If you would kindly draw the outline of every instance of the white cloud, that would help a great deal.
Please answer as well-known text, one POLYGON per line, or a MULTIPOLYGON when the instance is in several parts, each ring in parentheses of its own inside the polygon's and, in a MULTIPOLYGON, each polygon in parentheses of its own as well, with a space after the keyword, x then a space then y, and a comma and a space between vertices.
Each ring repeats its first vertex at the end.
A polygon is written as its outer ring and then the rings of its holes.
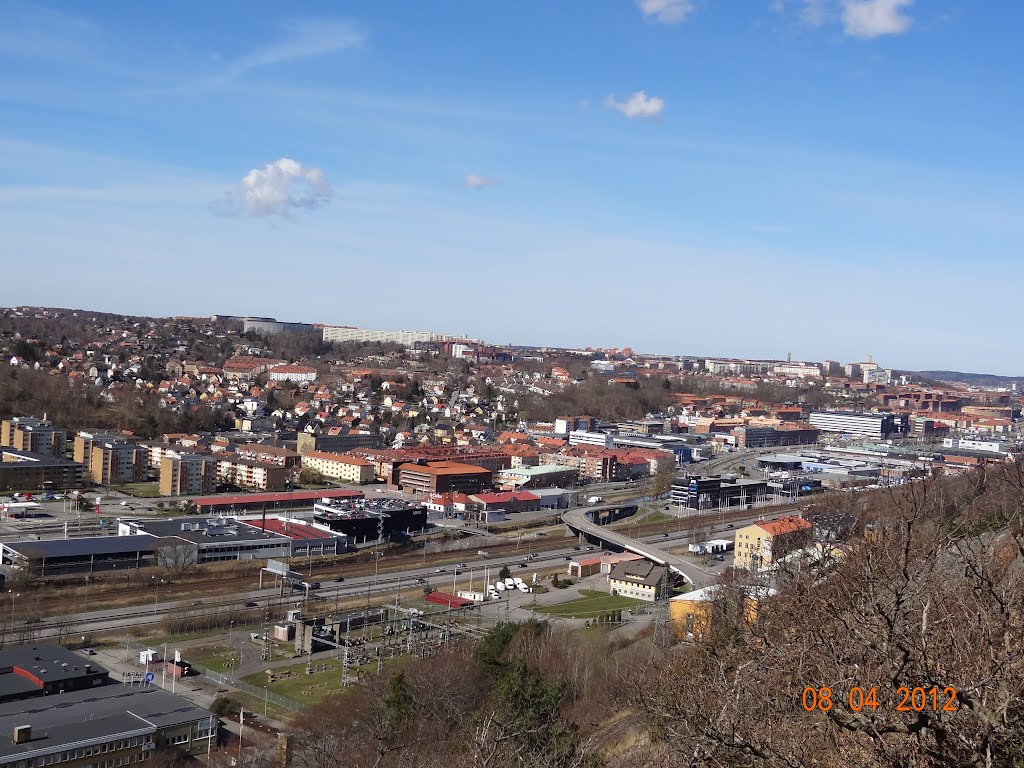
POLYGON ((868 39, 886 35, 898 35, 906 31, 912 25, 912 19, 901 11, 910 6, 914 0, 843 0, 842 23, 846 34, 855 37, 868 39))
POLYGON ((803 6, 799 12, 800 21, 804 24, 811 27, 822 27, 828 19, 830 12, 826 0, 804 0, 803 6))
POLYGON ((636 0, 636 4, 646 18, 652 18, 663 24, 674 24, 684 22, 694 9, 694 4, 689 0, 636 0))
POLYGON ((663 99, 647 95, 644 90, 632 93, 625 101, 617 101, 613 94, 609 95, 604 103, 607 108, 616 110, 629 118, 653 118, 659 116, 663 110, 665 103, 663 99))
POLYGON ((290 21, 285 27, 285 36, 280 42, 256 51, 232 62, 216 80, 220 82, 228 82, 241 76, 253 69, 299 59, 321 56, 362 44, 365 36, 360 28, 347 21, 335 19, 305 19, 290 21))
POLYGON ((211 203, 211 209, 218 215, 243 215, 260 218, 274 216, 288 217, 297 209, 314 209, 327 205, 333 193, 331 187, 320 168, 302 166, 298 161, 287 158, 281 158, 262 167, 249 171, 236 188, 228 193, 221 199, 211 203))
POLYGON ((481 176, 471 172, 467 174, 463 181, 463 186, 468 189, 478 190, 497 185, 497 180, 493 178, 481 176))

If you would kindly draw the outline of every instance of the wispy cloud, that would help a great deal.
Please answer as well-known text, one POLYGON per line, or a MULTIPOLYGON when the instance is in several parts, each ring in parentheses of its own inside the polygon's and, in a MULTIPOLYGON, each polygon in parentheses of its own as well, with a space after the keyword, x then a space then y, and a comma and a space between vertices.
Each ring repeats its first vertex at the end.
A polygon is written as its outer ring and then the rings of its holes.
POLYGON ((462 185, 468 189, 478 190, 497 185, 497 179, 491 177, 487 177, 471 172, 465 176, 462 185))
POLYGON ((235 189, 230 191, 221 198, 211 203, 210 208, 216 215, 231 216, 243 215, 259 218, 277 216, 288 218, 297 210, 305 209, 312 210, 327 205, 334 191, 320 168, 303 166, 300 162, 287 158, 281 158, 260 168, 250 170, 235 189))
POLYGON ((0 56, 12 56, 36 58, 66 57, 77 54, 96 41, 100 34, 100 27, 85 18, 31 4, 15 2, 0 6, 0 56))
POLYGON ((828 20, 830 13, 827 0, 803 0, 803 7, 798 11, 800 20, 803 24, 812 27, 822 27, 828 20))
POLYGON ((663 110, 665 105, 664 100, 658 97, 648 96, 644 90, 633 92, 625 101, 617 101, 613 93, 609 95, 604 102, 606 108, 616 110, 630 119, 639 118, 654 118, 659 116, 663 110))
POLYGON ((636 4, 646 19, 652 19, 663 24, 675 24, 683 22, 693 11, 695 6, 691 0, 636 0, 636 4))
POLYGON ((842 24, 846 34, 857 38, 870 39, 885 35, 897 35, 906 32, 913 23, 911 18, 902 11, 912 5, 913 0, 843 0, 842 24))
POLYGON ((301 19, 285 24, 283 40, 248 54, 229 63, 213 81, 218 84, 228 83, 243 76, 251 70, 297 60, 323 56, 360 45, 366 37, 362 29, 348 21, 336 19, 301 19))

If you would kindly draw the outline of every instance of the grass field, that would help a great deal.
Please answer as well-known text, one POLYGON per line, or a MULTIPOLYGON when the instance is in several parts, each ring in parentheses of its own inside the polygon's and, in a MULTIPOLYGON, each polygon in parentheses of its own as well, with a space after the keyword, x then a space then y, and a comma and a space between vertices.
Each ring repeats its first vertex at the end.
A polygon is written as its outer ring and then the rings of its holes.
MULTIPOLYGON (((336 694, 345 690, 341 684, 343 673, 342 659, 321 659, 313 663, 313 673, 306 675, 306 662, 274 669, 274 681, 268 683, 270 676, 264 672, 248 676, 245 681, 257 686, 267 686, 270 691, 279 694, 302 704, 314 704, 329 695, 336 694)), ((361 674, 376 674, 377 663, 375 658, 370 658, 367 663, 362 665, 350 664, 349 673, 353 678, 361 674)), ((404 663, 404 659, 386 659, 383 664, 383 669, 394 668, 404 663)), ((351 653, 356 654, 360 651, 354 648, 351 653)))
POLYGON ((226 674, 230 673, 238 665, 239 655, 238 650, 224 645, 212 643, 207 645, 196 646, 188 650, 185 656, 187 661, 200 665, 210 670, 226 674))
POLYGON ((139 498, 160 498, 159 482, 140 482, 138 483, 132 483, 116 486, 112 486, 114 490, 139 498))
POLYGON ((606 611, 629 608, 642 603, 641 600, 589 590, 580 590, 582 597, 562 603, 538 609, 538 611, 554 616, 565 618, 592 619, 606 611))

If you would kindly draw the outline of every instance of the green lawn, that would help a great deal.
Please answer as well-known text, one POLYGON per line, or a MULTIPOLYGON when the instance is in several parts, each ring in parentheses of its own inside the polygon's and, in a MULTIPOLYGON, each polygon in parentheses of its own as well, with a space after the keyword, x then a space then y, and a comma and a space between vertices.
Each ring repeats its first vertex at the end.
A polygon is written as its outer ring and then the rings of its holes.
POLYGON ((159 482, 140 482, 115 486, 111 486, 114 490, 136 497, 143 498, 160 498, 159 482))
POLYGON ((197 664, 213 671, 228 674, 236 668, 239 658, 239 650, 220 644, 211 643, 204 645, 192 647, 183 654, 184 660, 197 664))
POLYGON ((587 619, 595 618, 603 612, 613 610, 628 608, 643 603, 641 600, 589 590, 581 590, 580 592, 583 597, 543 608, 537 608, 538 612, 542 612, 556 617, 587 619))

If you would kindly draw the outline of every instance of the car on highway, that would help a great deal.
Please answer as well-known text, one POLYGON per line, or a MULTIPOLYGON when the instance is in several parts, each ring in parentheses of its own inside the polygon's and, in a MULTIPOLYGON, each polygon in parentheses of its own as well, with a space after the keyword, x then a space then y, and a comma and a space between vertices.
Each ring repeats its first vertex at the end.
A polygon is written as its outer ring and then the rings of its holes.
POLYGON ((730 523, 726 525, 726 529, 730 529, 734 528, 734 525, 730 523))
POLYGON ((343 576, 338 576, 333 579, 334 582, 339 583, 344 582, 345 580, 343 576))
POLYGON ((519 566, 521 568, 526 568, 528 567, 528 563, 524 562, 522 563, 520 563, 519 566))
POLYGON ((664 532, 661 534, 662 538, 667 538, 669 537, 669 533, 665 532, 664 532))
POLYGON ((441 574, 442 573, 446 573, 447 569, 442 567, 435 569, 435 573, 441 574))
POLYGON ((307 586, 311 590, 316 590, 321 589, 321 585, 320 582, 312 582, 307 586))
POLYGON ((563 559, 566 561, 572 561, 572 556, 565 556, 563 559))
POLYGON ((414 583, 418 585, 422 585, 427 583, 426 579, 424 578, 417 578, 414 583))
POLYGON ((463 562, 461 563, 460 563, 458 567, 461 568, 466 568, 468 567, 467 563, 463 562))
POLYGON ((258 603, 255 601, 249 601, 245 602, 244 607, 249 608, 254 608, 258 607, 258 603))
POLYGON ((571 549, 573 549, 573 551, 581 551, 581 547, 579 546, 575 546, 571 549))

